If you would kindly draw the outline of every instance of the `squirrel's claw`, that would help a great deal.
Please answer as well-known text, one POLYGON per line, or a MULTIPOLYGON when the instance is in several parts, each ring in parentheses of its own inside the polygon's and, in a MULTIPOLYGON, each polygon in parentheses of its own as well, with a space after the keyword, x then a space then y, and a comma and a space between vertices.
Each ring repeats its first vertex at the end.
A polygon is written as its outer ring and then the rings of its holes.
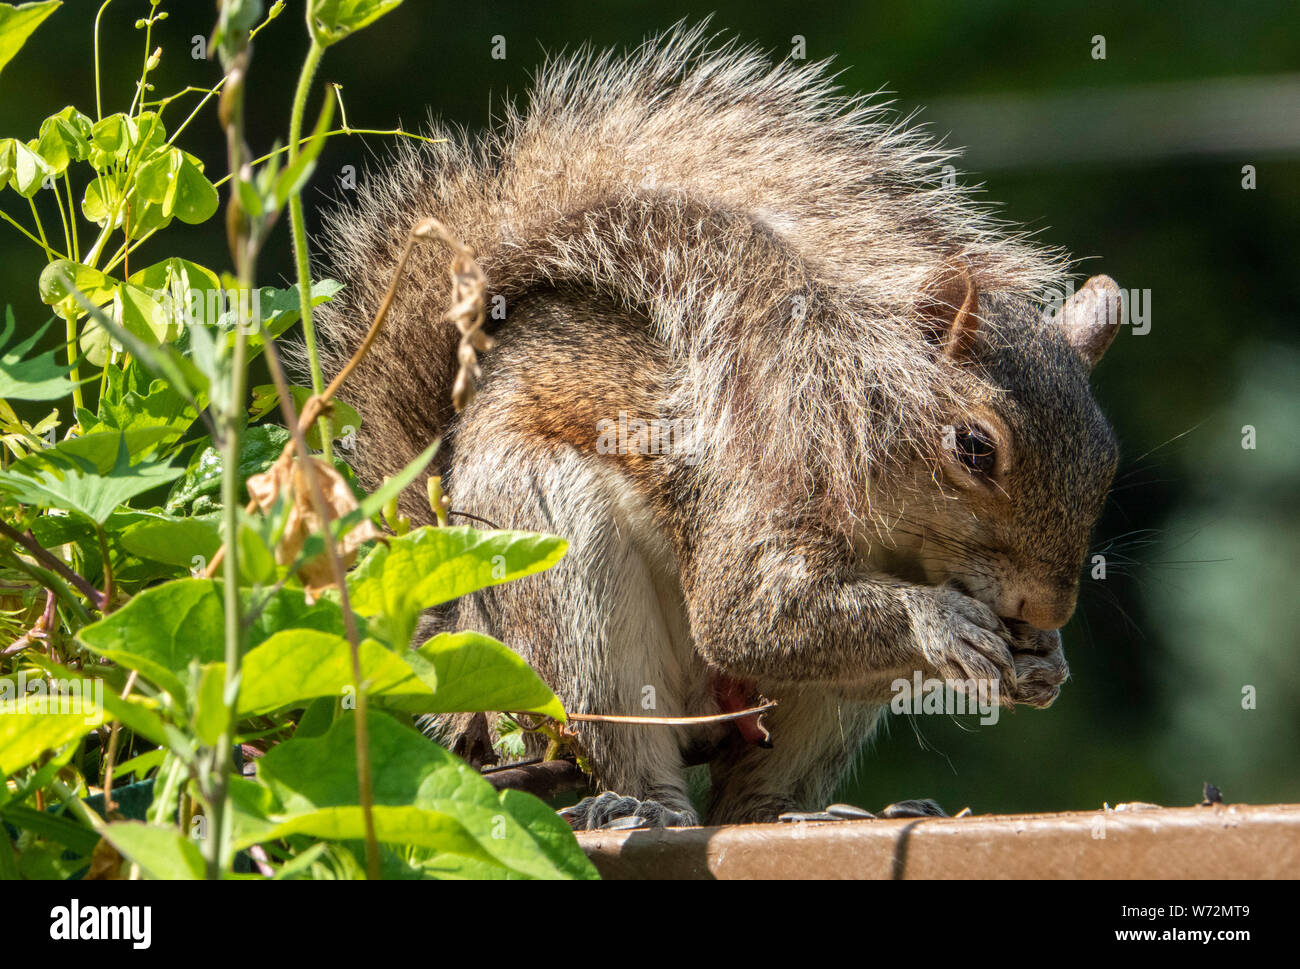
POLYGON ((906 800, 890 804, 877 814, 852 805, 836 803, 828 806, 824 812, 803 812, 795 811, 782 813, 777 820, 784 822, 859 820, 906 818, 948 817, 947 813, 936 801, 927 798, 906 800))
POLYGON ((605 792, 596 796, 584 798, 579 803, 558 812, 574 830, 614 830, 634 828, 673 827, 697 826, 699 822, 693 811, 673 808, 652 799, 643 800, 610 792, 605 792))
POLYGON ((947 813, 934 799, 911 799, 893 803, 884 808, 880 813, 880 818, 906 818, 949 817, 947 813))

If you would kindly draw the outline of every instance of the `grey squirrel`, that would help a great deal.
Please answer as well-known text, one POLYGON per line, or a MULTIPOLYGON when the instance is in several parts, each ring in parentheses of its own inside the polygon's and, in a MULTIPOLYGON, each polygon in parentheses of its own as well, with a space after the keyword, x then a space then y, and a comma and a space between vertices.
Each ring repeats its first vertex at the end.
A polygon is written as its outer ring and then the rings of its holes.
MULTIPOLYGON (((1087 381, 1116 331, 1117 286, 1098 275, 1047 316, 1044 303, 1066 287, 1067 260, 994 219, 941 171, 952 156, 869 100, 838 95, 823 64, 772 63, 750 48, 711 45, 702 27, 674 30, 625 55, 583 53, 545 64, 523 109, 510 107, 498 127, 474 140, 443 130, 446 142, 405 149, 359 188, 357 201, 328 215, 325 250, 346 291, 319 313, 330 368, 337 370, 354 350, 385 291, 408 227, 433 214, 477 252, 495 313, 478 396, 458 415, 451 402, 460 333, 447 319, 446 249, 418 249, 383 331, 348 386, 363 422, 351 460, 372 489, 441 435, 436 463, 456 508, 504 527, 559 533, 572 547, 552 571, 469 596, 431 616, 425 628, 471 628, 496 636, 528 660, 572 712, 683 717, 741 708, 759 694, 773 700, 770 749, 734 722, 693 728, 582 723, 575 728, 603 793, 566 812, 574 827, 772 820, 785 811, 822 807, 887 708, 892 682, 914 674, 998 684, 1002 704, 1050 705, 1069 673, 1056 630, 1071 617, 1088 540, 1115 471, 1117 446, 1087 381), (687 795, 686 763, 708 759, 712 793, 702 814, 687 795)), ((420 488, 402 495, 401 512, 420 522, 432 519, 420 488)), ((451 742, 465 720, 440 724, 451 742)))

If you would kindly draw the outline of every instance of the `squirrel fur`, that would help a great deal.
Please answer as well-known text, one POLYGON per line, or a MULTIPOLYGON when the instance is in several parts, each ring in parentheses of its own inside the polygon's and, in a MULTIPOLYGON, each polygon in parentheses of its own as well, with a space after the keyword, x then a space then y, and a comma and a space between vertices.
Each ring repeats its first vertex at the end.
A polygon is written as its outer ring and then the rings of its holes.
MULTIPOLYGON (((760 694, 780 703, 766 718, 775 746, 762 748, 733 723, 691 728, 581 723, 575 728, 605 794, 568 813, 573 824, 747 822, 823 805, 888 707, 891 683, 914 672, 1000 684, 1001 702, 1047 706, 1069 673, 1056 630, 1071 616, 1087 544, 1114 472, 1117 444, 1089 389, 1088 375, 1115 333, 1116 284, 1096 276, 1049 316, 1044 305, 1067 286, 1068 260, 998 220, 941 172, 954 156, 872 99, 840 96, 824 64, 772 62, 750 48, 712 44, 703 27, 677 28, 626 54, 584 52, 546 63, 525 103, 477 138, 439 128, 443 142, 404 148, 326 220, 327 267, 348 286, 317 313, 327 369, 337 371, 356 349, 383 295, 410 226, 433 214, 474 251, 505 319, 488 321, 497 346, 484 355, 478 396, 458 415, 451 406, 460 334, 447 313, 447 248, 428 242, 415 251, 384 328, 343 393, 364 419, 349 459, 370 489, 441 437, 435 463, 456 509, 505 527, 557 533, 571 541, 568 555, 548 572, 486 590, 439 609, 424 630, 468 628, 494 635, 529 661, 572 712, 686 717, 731 709, 760 694), (710 762, 711 796, 702 815, 688 795, 685 765, 701 756, 710 762), (646 447, 645 427, 672 428, 671 447, 646 447)), ((415 522, 432 520, 421 488, 408 489, 399 506, 415 522)), ((463 717, 439 724, 453 743, 463 717)))

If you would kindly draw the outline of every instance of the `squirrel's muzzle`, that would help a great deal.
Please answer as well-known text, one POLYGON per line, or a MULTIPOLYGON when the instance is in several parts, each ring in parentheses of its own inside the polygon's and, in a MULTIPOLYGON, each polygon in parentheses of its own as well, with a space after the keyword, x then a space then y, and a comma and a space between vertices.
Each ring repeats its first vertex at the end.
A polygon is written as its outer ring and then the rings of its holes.
POLYGON ((1077 584, 1072 584, 1068 587, 1050 584, 1026 583, 1004 591, 1003 602, 1007 608, 997 610, 1004 616, 1022 621, 1036 628, 1044 630, 1058 629, 1065 625, 1073 614, 1077 600, 1077 584))

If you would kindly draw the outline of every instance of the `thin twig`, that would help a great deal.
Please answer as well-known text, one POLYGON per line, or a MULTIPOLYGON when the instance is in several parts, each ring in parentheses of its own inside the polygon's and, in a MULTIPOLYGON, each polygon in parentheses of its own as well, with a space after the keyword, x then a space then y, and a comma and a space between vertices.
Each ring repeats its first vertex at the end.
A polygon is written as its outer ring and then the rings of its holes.
POLYGON ((22 533, 0 520, 0 533, 24 547, 39 564, 58 575, 76 588, 89 600, 95 609, 102 612, 106 605, 106 596, 98 590, 86 579, 71 569, 66 564, 42 547, 31 532, 22 533))
POLYGON ((46 603, 41 614, 29 630, 20 636, 10 645, 0 650, 0 659, 7 658, 35 645, 39 642, 45 642, 53 660, 53 645, 49 639, 49 631, 53 629, 57 596, 53 590, 45 589, 46 603))
POLYGON ((482 523, 495 530, 499 530, 500 526, 485 518, 461 511, 452 509, 447 512, 448 516, 455 516, 465 518, 482 523))
POLYGON ((566 760, 553 760, 537 763, 512 764, 491 772, 483 771, 485 778, 496 790, 509 789, 524 791, 542 799, 546 799, 568 791, 589 789, 593 781, 573 762, 566 760))
POLYGON ((587 722, 601 722, 641 725, 691 726, 696 725, 727 722, 766 712, 778 706, 777 701, 769 701, 760 705, 733 712, 709 715, 681 717, 655 717, 612 715, 565 713, 568 720, 587 722))
POLYGON ((311 398, 305 403, 300 419, 304 427, 310 428, 328 403, 339 390, 364 357, 377 337, 388 314, 399 286, 403 278, 406 265, 415 245, 421 240, 436 232, 454 245, 442 224, 431 218, 423 221, 411 229, 390 279, 386 292, 363 340, 345 366, 331 381, 320 395, 311 398))
MULTIPOLYGON (((107 818, 116 807, 112 792, 113 776, 121 724, 120 720, 114 720, 104 761, 103 782, 103 787, 105 799, 105 815, 107 818)), ((127 699, 133 688, 138 674, 137 670, 131 670, 121 696, 123 700, 127 699)))

